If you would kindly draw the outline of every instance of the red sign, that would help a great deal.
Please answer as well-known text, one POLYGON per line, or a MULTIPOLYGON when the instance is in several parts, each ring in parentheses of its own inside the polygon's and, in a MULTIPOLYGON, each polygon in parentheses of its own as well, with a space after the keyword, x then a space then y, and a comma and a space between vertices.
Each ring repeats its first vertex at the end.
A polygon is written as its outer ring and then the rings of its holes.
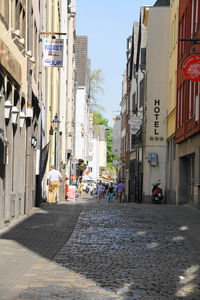
POLYGON ((194 54, 190 55, 183 61, 182 66, 182 71, 185 77, 190 80, 193 81, 200 81, 200 54, 194 54))

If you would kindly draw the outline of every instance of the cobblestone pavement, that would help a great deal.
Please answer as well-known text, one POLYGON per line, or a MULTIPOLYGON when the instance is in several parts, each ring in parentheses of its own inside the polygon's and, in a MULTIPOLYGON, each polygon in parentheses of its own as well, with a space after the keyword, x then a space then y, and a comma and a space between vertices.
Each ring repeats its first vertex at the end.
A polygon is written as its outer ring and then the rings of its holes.
MULTIPOLYGON (((0 300, 59 300, 63 299, 98 300, 111 299, 140 300, 200 300, 200 262, 198 244, 198 238, 195 245, 192 241, 192 235, 187 233, 188 221, 180 217, 179 211, 175 214, 176 208, 163 205, 160 206, 128 203, 124 204, 102 202, 98 203, 94 200, 84 201, 77 204, 60 206, 62 210, 72 209, 71 215, 75 214, 73 208, 80 209, 76 216, 82 211, 71 236, 67 235, 62 240, 62 248, 60 242, 56 252, 56 244, 60 239, 49 233, 47 240, 51 239, 47 245, 47 251, 54 244, 56 254, 52 256, 53 250, 48 258, 45 252, 37 250, 37 244, 32 249, 31 244, 24 244, 23 238, 11 240, 13 234, 11 229, 0 243, 1 250, 4 241, 3 254, 0 259, 0 279, 4 270, 2 272, 2 259, 6 257, 10 267, 13 271, 13 282, 9 281, 4 286, 0 286, 0 300), (8 250, 13 254, 12 245, 16 250, 16 257, 11 256, 11 263, 9 259, 9 254, 4 252, 8 250), (20 265, 20 258, 24 256, 24 264, 20 265)), ((199 212, 188 209, 196 220, 196 232, 200 227, 199 212)), ((63 227, 63 232, 67 231, 68 226, 61 226, 67 222, 64 217, 58 228, 63 227)))

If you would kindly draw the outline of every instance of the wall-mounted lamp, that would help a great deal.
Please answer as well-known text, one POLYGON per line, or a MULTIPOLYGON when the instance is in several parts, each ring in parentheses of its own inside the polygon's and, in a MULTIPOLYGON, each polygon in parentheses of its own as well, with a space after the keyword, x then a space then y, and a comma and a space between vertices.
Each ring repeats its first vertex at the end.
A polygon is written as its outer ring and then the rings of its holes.
POLYGON ((33 56, 30 58, 30 62, 34 64, 36 63, 35 58, 33 56))
POLYGON ((6 100, 4 106, 4 115, 5 119, 9 119, 10 117, 10 113, 12 105, 10 101, 11 100, 6 100))
POLYGON ((23 46, 25 45, 25 42, 24 38, 20 38, 19 40, 18 38, 18 42, 23 46))
POLYGON ((55 119, 51 121, 53 128, 54 131, 58 131, 59 130, 59 126, 60 120, 58 118, 57 113, 54 118, 55 119))
POLYGON ((32 57, 32 53, 31 50, 28 50, 26 53, 26 54, 28 57, 32 57))
POLYGON ((8 43, 8 46, 17 39, 19 39, 19 41, 23 46, 24 44, 24 39, 21 39, 20 37, 20 30, 18 29, 19 30, 15 30, 13 33, 14 38, 8 43), (20 41, 21 40, 21 43, 20 41))
POLYGON ((35 58, 33 57, 32 57, 28 60, 31 62, 30 69, 33 70, 35 68, 36 64, 35 58))
POLYGON ((26 118, 33 118, 33 110, 32 105, 29 104, 26 109, 26 118))
POLYGON ((12 109, 12 123, 15 124, 17 123, 17 119, 19 112, 18 108, 16 107, 18 106, 13 106, 12 109))
POLYGON ((32 54, 31 50, 29 50, 26 52, 26 56, 28 56, 29 60, 32 64, 31 66, 31 70, 33 70, 35 66, 36 62, 34 55, 33 57, 32 54))
POLYGON ((20 30, 18 29, 19 30, 15 30, 13 33, 14 36, 18 38, 20 38, 20 30))
POLYGON ((24 124, 24 123, 26 116, 24 112, 20 112, 20 128, 23 128, 24 124))
POLYGON ((33 136, 31 139, 31 146, 34 148, 36 148, 37 144, 37 139, 33 136))

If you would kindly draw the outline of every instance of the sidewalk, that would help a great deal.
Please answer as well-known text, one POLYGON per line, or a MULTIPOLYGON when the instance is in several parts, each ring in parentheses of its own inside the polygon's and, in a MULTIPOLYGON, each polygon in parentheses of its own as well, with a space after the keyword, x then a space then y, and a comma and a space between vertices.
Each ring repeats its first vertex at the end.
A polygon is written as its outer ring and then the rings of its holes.
POLYGON ((12 289, 9 288, 19 281, 20 277, 31 269, 41 257, 46 259, 51 260, 63 245, 69 238, 72 233, 83 206, 80 200, 75 203, 71 202, 62 203, 58 205, 43 204, 40 208, 33 208, 28 217, 23 217, 19 220, 15 220, 7 227, 0 231, 0 280, 0 299, 10 300, 11 299, 16 299, 12 293, 12 289), (8 290, 10 290, 10 294, 8 294, 8 290))

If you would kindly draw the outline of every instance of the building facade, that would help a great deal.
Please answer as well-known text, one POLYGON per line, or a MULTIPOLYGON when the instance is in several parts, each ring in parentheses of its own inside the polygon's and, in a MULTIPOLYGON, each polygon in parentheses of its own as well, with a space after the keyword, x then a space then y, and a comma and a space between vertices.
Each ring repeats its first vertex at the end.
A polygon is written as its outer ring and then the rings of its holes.
POLYGON ((170 10, 170 22, 169 26, 170 31, 169 50, 169 69, 168 92, 167 115, 167 157, 166 180, 166 185, 165 196, 167 203, 172 204, 176 204, 176 180, 177 176, 176 157, 175 129, 176 125, 176 108, 177 86, 177 69, 178 31, 179 6, 179 1, 171 1, 170 10))
POLYGON ((186 79, 182 72, 182 63, 187 56, 194 53, 199 53, 199 45, 194 43, 192 39, 199 38, 200 32, 199 28, 200 20, 200 1, 196 0, 188 1, 179 1, 178 36, 178 57, 177 80, 177 91, 176 114, 176 128, 175 139, 177 146, 176 156, 178 172, 177 177, 177 204, 183 204, 187 203, 199 208, 199 192, 200 172, 199 174, 200 153, 199 144, 200 140, 199 101, 200 85, 199 81, 194 81, 186 79), (190 41, 181 41, 182 38, 191 39, 190 41))
POLYGON ((160 180, 165 191, 166 179, 166 140, 166 116, 167 106, 168 84, 168 62, 169 40, 168 32, 169 30, 169 1, 162 1, 162 6, 158 0, 149 10, 147 30, 147 48, 146 71, 145 111, 144 119, 143 150, 143 201, 147 202, 151 201, 151 196, 152 184, 160 180), (159 31, 156 29, 159 23, 159 31))
POLYGON ((0 205, 0 226, 4 226, 8 222, 12 221, 12 219, 28 213, 31 208, 36 205, 36 181, 37 153, 36 149, 39 126, 40 113, 38 83, 38 67, 35 68, 35 63, 38 58, 39 19, 40 17, 38 5, 33 1, 20 1, 16 2, 10 1, 1 1, 0 8, 0 63, 1 115, 0 119, 1 137, 1 156, 0 205))
MULTIPOLYGON (((60 1, 42 1, 24 0, 14 1, 9 0, 0 2, 0 135, 0 228, 12 220, 28 213, 32 207, 40 205, 42 200, 47 198, 46 175, 49 169, 49 165, 53 164, 60 170, 64 178, 68 171, 67 167, 69 158, 68 154, 73 152, 74 143, 72 139, 68 139, 74 120, 75 78, 75 60, 74 49, 76 0, 60 1), (64 46, 63 68, 53 67, 44 67, 43 62, 43 39, 63 38, 64 46), (57 120, 58 129, 54 127, 55 122, 57 120)), ((60 195, 64 199, 64 182, 60 195)))

